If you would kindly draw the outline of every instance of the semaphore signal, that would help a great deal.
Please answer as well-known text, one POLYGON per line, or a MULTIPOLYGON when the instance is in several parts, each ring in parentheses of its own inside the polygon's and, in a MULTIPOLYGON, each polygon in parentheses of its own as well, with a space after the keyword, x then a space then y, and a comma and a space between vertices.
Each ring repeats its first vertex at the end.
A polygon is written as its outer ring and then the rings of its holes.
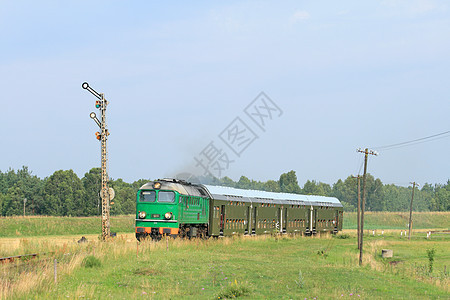
POLYGON ((108 186, 107 157, 107 139, 109 135, 106 120, 106 108, 109 102, 104 97, 104 93, 98 93, 90 87, 88 83, 84 82, 81 87, 87 90, 96 97, 95 107, 101 111, 101 120, 98 119, 95 112, 91 112, 90 116, 100 128, 100 132, 96 132, 95 135, 97 140, 101 141, 101 189, 100 194, 102 201, 102 240, 105 241, 110 235, 110 202, 114 197, 114 190, 108 186))

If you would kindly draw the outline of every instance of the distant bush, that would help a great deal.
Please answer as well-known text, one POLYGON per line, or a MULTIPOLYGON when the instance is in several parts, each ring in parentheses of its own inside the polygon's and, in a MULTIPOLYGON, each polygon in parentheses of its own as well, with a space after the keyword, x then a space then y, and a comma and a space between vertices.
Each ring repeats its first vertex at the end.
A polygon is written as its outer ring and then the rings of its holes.
POLYGON ((91 255, 84 258, 82 264, 85 268, 96 268, 101 267, 101 261, 97 258, 94 256, 91 255))
POLYGON ((336 235, 336 238, 341 239, 349 239, 350 237, 350 235, 348 234, 339 234, 341 235, 336 235))

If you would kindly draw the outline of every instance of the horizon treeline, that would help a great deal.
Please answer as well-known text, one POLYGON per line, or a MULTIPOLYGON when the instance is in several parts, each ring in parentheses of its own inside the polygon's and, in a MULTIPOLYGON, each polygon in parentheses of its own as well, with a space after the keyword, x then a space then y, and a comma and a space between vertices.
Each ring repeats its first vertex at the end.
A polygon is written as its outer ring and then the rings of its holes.
MULTIPOLYGON (((62 170, 56 171, 50 176, 42 179, 34 175, 25 166, 15 172, 12 168, 5 172, 0 171, 0 210, 1 216, 23 215, 25 206, 25 215, 72 216, 89 216, 101 214, 101 202, 99 194, 101 186, 101 168, 93 168, 80 179, 72 170, 62 170)), ((234 181, 228 177, 221 178, 201 177, 200 182, 209 184, 225 186, 243 189, 247 189, 336 197, 342 202, 345 211, 355 211, 357 206, 357 180, 350 176, 331 185, 313 180, 308 180, 303 187, 299 186, 295 171, 291 171, 281 174, 278 180, 269 180, 265 182, 252 180, 242 175, 238 181, 234 181)), ((390 184, 384 185, 381 180, 368 174, 367 178, 366 211, 408 211, 410 206, 412 187, 403 187, 390 184)), ((415 191, 413 206, 413 211, 450 211, 450 180, 445 184, 431 184, 427 183, 415 191)), ((128 183, 120 179, 110 179, 110 185, 115 191, 115 197, 111 206, 111 215, 135 214, 136 193, 141 186, 151 180, 141 179, 132 183, 128 183)))

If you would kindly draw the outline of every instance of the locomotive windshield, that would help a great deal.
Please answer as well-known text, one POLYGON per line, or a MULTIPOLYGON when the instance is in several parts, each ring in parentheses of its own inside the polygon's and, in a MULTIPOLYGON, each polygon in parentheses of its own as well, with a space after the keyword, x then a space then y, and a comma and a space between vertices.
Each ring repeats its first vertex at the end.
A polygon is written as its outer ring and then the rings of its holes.
POLYGON ((175 202, 175 196, 174 192, 164 191, 159 191, 158 196, 158 202, 168 203, 172 203, 175 202))
POLYGON ((142 202, 155 202, 156 196, 156 195, 155 191, 142 191, 140 195, 139 201, 140 200, 142 202))

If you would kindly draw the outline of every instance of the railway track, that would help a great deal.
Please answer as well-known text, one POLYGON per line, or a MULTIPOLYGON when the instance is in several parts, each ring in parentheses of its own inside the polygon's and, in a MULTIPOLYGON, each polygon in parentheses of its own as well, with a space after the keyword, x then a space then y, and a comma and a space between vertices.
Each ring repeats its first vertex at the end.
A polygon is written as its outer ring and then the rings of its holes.
POLYGON ((17 260, 23 260, 34 259, 38 257, 39 257, 40 254, 38 253, 34 253, 32 254, 18 255, 14 256, 4 257, 0 258, 0 263, 3 264, 7 263, 11 263, 17 260))

